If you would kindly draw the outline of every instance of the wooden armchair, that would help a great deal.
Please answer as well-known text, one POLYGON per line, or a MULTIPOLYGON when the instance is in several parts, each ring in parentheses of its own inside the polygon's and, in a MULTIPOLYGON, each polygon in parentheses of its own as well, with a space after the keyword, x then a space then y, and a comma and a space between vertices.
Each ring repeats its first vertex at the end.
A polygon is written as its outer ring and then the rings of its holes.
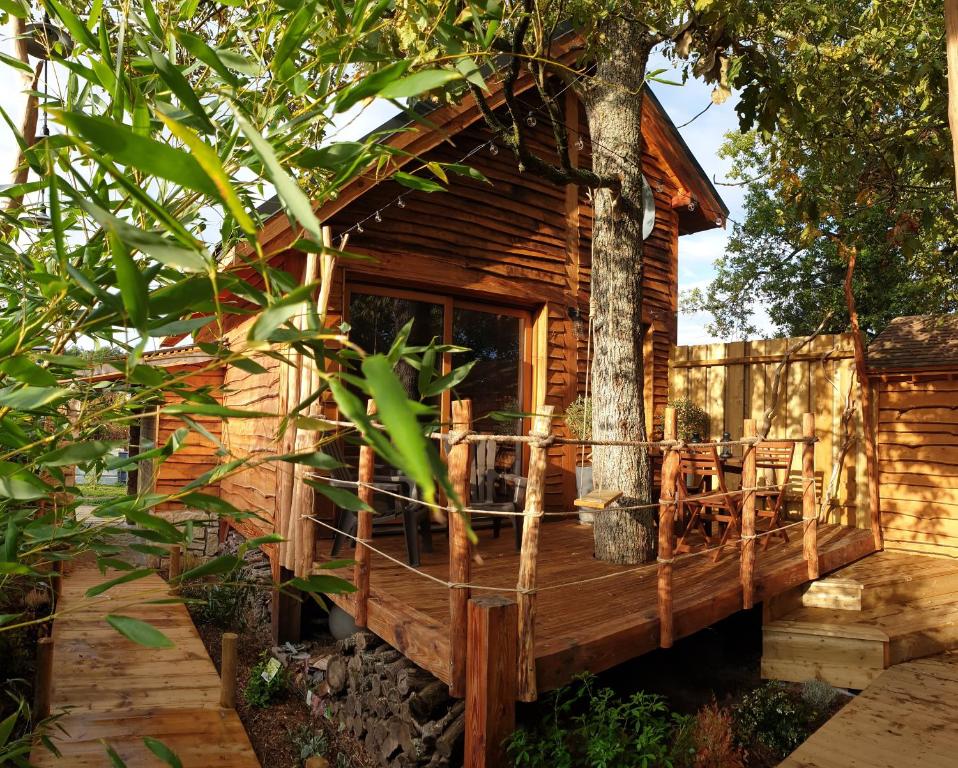
MULTIPOLYGON (((781 518, 787 493, 787 486, 792 464, 795 445, 791 442, 763 441, 756 446, 756 469, 770 470, 773 483, 770 487, 756 490, 756 519, 768 519, 767 532, 780 528, 777 534, 782 536, 785 542, 789 541, 787 530, 783 528, 781 518)), ((768 535, 763 543, 763 550, 767 549, 772 535, 768 535)))
MULTIPOLYGON (((691 550, 686 540, 690 534, 697 530, 701 532, 706 548, 713 545, 715 531, 710 529, 711 524, 725 525, 718 544, 723 546, 734 529, 741 533, 741 492, 728 490, 723 468, 715 446, 698 446, 693 444, 687 446, 680 453, 676 499, 678 506, 677 518, 684 523, 684 529, 677 543, 675 552, 683 552, 691 550), (698 485, 693 484, 693 478, 701 480, 698 485)), ((720 554, 720 549, 716 553, 715 560, 720 554)))

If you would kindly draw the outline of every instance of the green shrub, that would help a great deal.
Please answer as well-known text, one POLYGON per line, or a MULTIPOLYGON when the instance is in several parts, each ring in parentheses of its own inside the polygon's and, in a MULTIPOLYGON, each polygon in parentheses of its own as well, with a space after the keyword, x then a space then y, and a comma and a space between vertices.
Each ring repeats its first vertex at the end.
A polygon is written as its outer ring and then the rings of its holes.
POLYGON ((708 413, 688 398, 681 398, 668 401, 667 405, 675 409, 676 413, 678 438, 689 442, 696 434, 703 440, 707 440, 710 436, 710 418, 708 413))
POLYGON ((263 675, 271 658, 264 653, 262 660, 251 669, 249 679, 244 690, 244 699, 252 706, 263 708, 267 706, 285 692, 287 683, 286 671, 282 666, 271 679, 267 680, 263 675))
POLYGON ((325 756, 329 748, 328 738, 325 732, 306 725, 300 727, 293 735, 293 741, 300 763, 304 764, 310 758, 316 756, 325 756))
POLYGON ((573 437, 584 440, 592 440, 592 409, 591 398, 587 398, 580 394, 567 406, 564 416, 569 432, 573 437))
POLYGON ((506 746, 516 768, 647 768, 672 765, 670 746, 680 721, 671 714, 660 696, 637 692, 623 701, 609 688, 595 688, 594 678, 585 675, 579 682, 551 693, 552 709, 535 728, 516 730, 506 746))
POLYGON ((230 581, 199 583, 183 589, 183 596, 190 600, 192 615, 197 623, 209 624, 226 631, 242 632, 246 627, 246 607, 254 588, 252 584, 235 578, 230 581))
POLYGON ((736 737, 741 745, 749 749, 763 748, 779 758, 787 756, 809 736, 814 715, 810 707, 798 696, 793 694, 781 683, 769 682, 746 695, 735 709, 734 720, 736 737))
POLYGON ((801 695, 802 699, 817 717, 828 715, 839 694, 837 689, 824 681, 813 679, 802 684, 801 695))

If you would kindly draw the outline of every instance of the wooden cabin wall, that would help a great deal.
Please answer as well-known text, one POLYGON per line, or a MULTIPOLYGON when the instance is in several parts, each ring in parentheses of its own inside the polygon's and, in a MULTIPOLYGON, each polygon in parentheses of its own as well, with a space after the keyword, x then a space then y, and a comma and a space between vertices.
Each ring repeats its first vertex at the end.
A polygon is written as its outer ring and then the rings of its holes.
MULTIPOLYGON (((206 438, 191 430, 184 446, 158 467, 155 477, 154 488, 156 493, 166 494, 178 491, 197 477, 214 468, 221 461, 216 454, 217 447, 206 438)), ((222 368, 210 371, 198 370, 186 378, 186 383, 194 388, 208 387, 214 397, 221 391, 224 375, 222 368)), ((161 413, 157 416, 156 445, 163 445, 176 430, 185 425, 179 417, 161 413)), ((221 438, 223 421, 217 417, 195 415, 190 417, 215 436, 221 438)), ((168 512, 182 509, 182 505, 176 502, 167 502, 156 506, 157 511, 168 512)), ((215 483, 203 489, 204 493, 219 495, 220 487, 215 483)), ((170 395, 166 398, 169 404, 183 402, 181 397, 170 395)), ((172 367, 168 371, 175 374, 184 373, 188 368, 172 367)))
POLYGON ((877 417, 879 472, 882 526, 886 548, 958 557, 958 370, 949 373, 875 377, 872 384, 877 388, 878 411, 877 417))
MULTIPOLYGON (((368 191, 328 221, 335 236, 379 210, 382 221, 366 220, 363 232, 350 232, 349 250, 373 256, 376 261, 346 263, 345 281, 409 288, 525 308, 536 318, 536 380, 533 385, 534 403, 552 404, 559 414, 585 386, 588 325, 592 211, 585 194, 557 186, 529 173, 519 173, 514 156, 502 147, 495 155, 485 148, 467 161, 487 178, 491 184, 455 176, 447 192, 429 194, 411 191, 391 181, 368 191), (402 193, 404 208, 391 204, 402 193), (581 313, 577 324, 570 315, 570 310, 581 313)), ((668 395, 668 354, 676 333, 678 216, 670 205, 676 186, 651 145, 643 156, 645 172, 655 191, 658 210, 655 230, 645 245, 645 314, 649 320, 652 360, 648 391, 654 395, 651 411, 661 412, 668 395)), ((546 498, 547 508, 571 510, 575 492, 575 449, 569 445, 550 448, 546 498)), ((490 140, 483 123, 472 125, 426 155, 428 161, 458 162, 466 152, 490 140)), ((531 132, 530 145, 547 157, 554 145, 544 120, 531 132)), ((565 435, 565 427, 557 422, 557 431, 565 435)))

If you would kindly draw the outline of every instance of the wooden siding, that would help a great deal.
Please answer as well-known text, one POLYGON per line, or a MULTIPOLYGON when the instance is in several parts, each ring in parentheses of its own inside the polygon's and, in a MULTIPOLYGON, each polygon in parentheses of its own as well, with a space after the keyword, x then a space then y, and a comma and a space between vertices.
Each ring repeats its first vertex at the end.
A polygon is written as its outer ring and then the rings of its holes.
MULTIPOLYGON (((776 369, 785 351, 796 344, 797 339, 772 339, 676 347, 672 353, 669 383, 670 398, 676 399, 686 397, 710 415, 710 438, 719 439, 726 430, 735 440, 743 436, 743 420, 750 417, 761 423, 765 411, 771 407, 773 382, 776 369)), ((799 351, 783 372, 779 398, 768 437, 801 437, 803 413, 814 413, 816 434, 815 463, 819 500, 823 484, 829 482, 840 447, 841 417, 854 372, 851 335, 821 335, 799 351)), ((865 527, 869 525, 867 487, 862 425, 859 417, 854 421, 855 439, 839 478, 837 503, 828 522, 865 527)), ((790 477, 790 505, 797 509, 800 504, 801 450, 795 450, 790 477)))
MULTIPOLYGON (((154 492, 164 494, 176 492, 200 475, 214 468, 221 461, 216 454, 217 448, 210 440, 196 432, 190 431, 184 447, 175 452, 157 468, 154 484, 154 492)), ((223 369, 210 370, 198 370, 184 379, 187 386, 196 389, 205 388, 215 396, 219 393, 224 377, 223 369)), ((163 445, 177 429, 185 426, 182 420, 177 416, 160 413, 157 417, 156 444, 163 445)), ((221 439, 223 421, 218 417, 192 415, 191 419, 203 426, 211 435, 221 439)), ((175 502, 167 502, 156 506, 158 511, 170 511, 180 509, 182 505, 175 502)), ((215 483, 204 489, 204 493, 219 494, 219 486, 215 483)), ((182 398, 170 394, 165 401, 169 404, 182 402, 182 398)), ((168 370, 175 374, 184 374, 188 368, 173 367, 168 370)))
POLYGON ((958 557, 958 373, 888 376, 872 379, 877 390, 878 412, 877 417, 879 473, 882 521, 886 548, 958 557))

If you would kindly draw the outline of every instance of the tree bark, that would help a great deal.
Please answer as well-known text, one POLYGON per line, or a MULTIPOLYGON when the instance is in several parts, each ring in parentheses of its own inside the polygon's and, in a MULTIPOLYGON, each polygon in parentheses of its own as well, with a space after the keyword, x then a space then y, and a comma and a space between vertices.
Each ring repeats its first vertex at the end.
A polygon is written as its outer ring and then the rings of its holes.
POLYGON ((956 190, 958 190, 958 0, 944 0, 944 10, 946 34, 947 75, 948 83, 948 111, 949 123, 952 135, 953 158, 955 166, 956 184, 956 190))
MULTIPOLYGON (((592 376, 593 437, 597 440, 609 439, 645 441, 645 423, 642 309, 643 240, 642 233, 642 106, 645 71, 651 44, 625 20, 617 19, 606 32, 613 48, 599 57, 596 73, 582 93, 591 136, 593 171, 601 177, 613 176, 621 179, 621 194, 605 188, 594 191, 593 261, 590 308, 595 330, 592 376)), ((647 450, 639 447, 596 446, 592 457, 595 487, 621 490, 623 494, 614 506, 596 515, 594 526, 595 556, 600 560, 625 564, 644 563, 654 555, 654 510, 630 510, 621 508, 651 503, 651 477, 647 450)))

